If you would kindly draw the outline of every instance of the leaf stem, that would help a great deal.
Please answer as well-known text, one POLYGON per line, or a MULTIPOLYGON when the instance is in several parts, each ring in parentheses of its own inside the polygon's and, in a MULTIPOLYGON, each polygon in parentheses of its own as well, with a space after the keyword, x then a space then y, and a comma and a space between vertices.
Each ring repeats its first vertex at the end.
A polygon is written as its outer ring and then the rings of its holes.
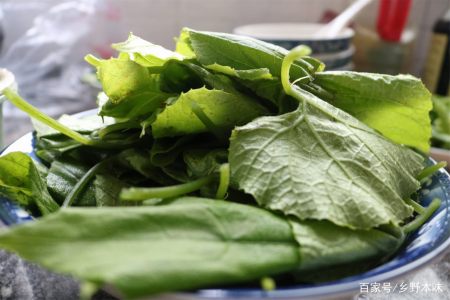
POLYGON ((424 214, 426 210, 426 209, 415 201, 411 199, 406 199, 405 202, 409 205, 413 207, 415 212, 417 212, 419 214, 424 214))
POLYGON ((429 205, 429 206, 424 209, 423 213, 419 214, 414 220, 407 224, 403 226, 403 230, 405 233, 409 233, 414 231, 421 227, 441 205, 441 200, 438 198, 434 198, 430 204, 429 205))
POLYGON ((293 49, 287 54, 283 60, 282 64, 281 73, 281 80, 283 88, 287 94, 292 96, 299 100, 303 99, 303 96, 292 88, 290 81, 290 69, 295 60, 304 56, 311 54, 311 49, 304 45, 299 45, 293 49))
POLYGON ((77 132, 62 124, 56 120, 45 114, 22 98, 17 92, 10 88, 3 89, 3 93, 8 100, 15 106, 33 118, 56 130, 62 134, 84 145, 101 148, 114 148, 126 146, 133 144, 137 141, 133 140, 105 140, 95 139, 89 138, 77 132))
POLYGON ((89 63, 91 65, 95 67, 99 67, 101 65, 101 61, 98 58, 91 54, 89 54, 84 57, 85 61, 89 63))
POLYGON ((97 173, 107 161, 111 161, 109 160, 103 160, 95 165, 85 173, 72 189, 68 195, 66 197, 61 207, 61 208, 65 208, 71 206, 72 204, 78 196, 84 189, 85 187, 90 181, 97 173))
POLYGON ((196 115, 199 120, 221 141, 225 140, 224 139, 224 135, 221 129, 215 125, 205 113, 201 107, 194 101, 191 101, 190 104, 192 112, 196 115))
POLYGON ((147 188, 135 187, 123 189, 120 194, 120 200, 129 201, 141 201, 152 198, 168 198, 180 196, 185 194, 190 193, 199 189, 205 185, 211 182, 213 178, 212 176, 208 176, 189 182, 177 185, 162 187, 147 188))
POLYGON ((93 145, 93 141, 90 139, 71 129, 57 121, 45 114, 29 103, 23 99, 20 95, 10 88, 6 88, 3 93, 13 105, 26 113, 31 117, 43 123, 67 136, 78 142, 82 144, 89 145, 93 145))
POLYGON ((216 199, 224 199, 226 195, 229 186, 230 178, 230 170, 229 165, 230 164, 226 163, 221 165, 219 170, 220 174, 220 179, 218 188, 216 194, 216 199))
POLYGON ((437 164, 425 168, 417 175, 417 179, 422 182, 423 181, 432 175, 440 169, 446 167, 448 162, 442 161, 438 163, 435 163, 437 164))

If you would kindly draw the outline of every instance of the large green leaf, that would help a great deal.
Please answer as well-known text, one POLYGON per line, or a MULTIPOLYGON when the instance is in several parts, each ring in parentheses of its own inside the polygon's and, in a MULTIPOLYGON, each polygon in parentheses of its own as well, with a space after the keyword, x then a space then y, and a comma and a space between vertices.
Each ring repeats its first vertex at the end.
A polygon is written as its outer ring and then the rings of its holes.
POLYGON ((0 158, 0 195, 1 195, 13 200, 26 207, 33 207, 35 204, 43 215, 57 211, 59 209, 59 205, 54 201, 48 192, 45 181, 41 176, 32 159, 27 154, 20 152, 13 152, 1 157, 0 158))
POLYGON ((204 88, 190 90, 188 93, 182 93, 175 103, 166 107, 164 111, 157 115, 156 121, 152 125, 152 130, 153 136, 157 138, 199 133, 213 131, 230 131, 234 126, 244 124, 259 116, 268 114, 265 108, 250 98, 219 90, 211 90, 204 88), (195 107, 201 109, 206 117, 211 121, 214 128, 209 127, 204 124, 204 120, 200 120, 194 111, 195 107))
POLYGON ((262 206, 304 219, 328 220, 341 226, 366 229, 382 224, 398 224, 412 214, 412 208, 402 201, 418 189, 419 184, 415 177, 421 171, 423 158, 410 149, 389 141, 356 119, 307 92, 301 92, 305 98, 296 111, 278 116, 258 118, 244 126, 236 128, 232 134, 229 157, 233 184, 253 195, 262 206))
MULTIPOLYGON (((189 41, 184 43, 189 45, 202 65, 207 66, 216 66, 221 71, 226 67, 229 72, 238 72, 233 75, 239 75, 239 70, 249 70, 252 79, 265 78, 270 78, 271 75, 279 78, 283 58, 288 52, 287 50, 278 46, 248 37, 222 33, 199 31, 184 29, 190 37, 183 37, 189 41), (265 69, 269 70, 269 72, 262 71, 265 69)), ((318 61, 311 58, 303 58, 296 62, 292 69, 293 78, 296 79, 323 69, 323 65, 318 61)))
POLYGON ((414 147, 428 153, 431 129, 429 113, 432 108, 431 95, 420 80, 410 75, 397 75, 397 76, 344 71, 334 71, 330 72, 316 73, 314 82, 333 95, 329 102, 333 105, 351 114, 369 126, 379 131, 388 138, 398 143, 414 147))
POLYGON ((142 297, 151 294, 168 291, 190 289, 255 279, 265 275, 278 273, 295 268, 299 263, 298 245, 293 236, 291 228, 287 221, 264 210, 254 207, 216 200, 188 198, 183 198, 172 204, 153 207, 94 208, 68 208, 37 221, 16 227, 0 234, 0 247, 18 253, 21 257, 40 264, 54 271, 70 274, 78 278, 98 285, 111 284, 127 299, 142 297))

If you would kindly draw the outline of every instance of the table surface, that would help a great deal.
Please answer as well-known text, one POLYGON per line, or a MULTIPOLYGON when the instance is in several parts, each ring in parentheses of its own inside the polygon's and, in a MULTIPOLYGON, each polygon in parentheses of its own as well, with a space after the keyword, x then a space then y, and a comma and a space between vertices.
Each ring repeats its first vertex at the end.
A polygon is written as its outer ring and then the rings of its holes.
MULTIPOLYGON (((0 300, 74 300, 79 299, 79 286, 78 282, 71 278, 65 276, 57 275, 43 269, 36 265, 25 262, 16 256, 0 250, 0 300)), ((402 299, 439 300, 450 299, 450 253, 441 258, 438 262, 397 282, 404 284, 406 288, 401 292, 400 289, 388 291, 387 289, 380 293, 375 292, 344 299, 402 299), (430 291, 425 287, 436 287, 439 286, 442 291, 430 291)), ((26 116, 18 114, 12 116, 5 116, 4 121, 4 144, 7 145, 32 129, 31 124, 26 116)), ((100 300, 117 299, 105 293, 100 292, 95 295, 93 299, 100 300)), ((0 223, 0 228, 4 225, 0 223)), ((170 299, 169 296, 164 299, 170 299)), ((396 284, 392 283, 392 287, 396 284)))

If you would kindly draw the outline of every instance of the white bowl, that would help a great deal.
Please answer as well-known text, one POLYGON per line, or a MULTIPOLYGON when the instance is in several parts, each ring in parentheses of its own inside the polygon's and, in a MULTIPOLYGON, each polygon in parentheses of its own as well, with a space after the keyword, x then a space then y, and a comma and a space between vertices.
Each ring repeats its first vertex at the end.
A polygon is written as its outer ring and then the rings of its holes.
POLYGON ((236 34, 248 36, 276 44, 285 48, 290 49, 300 44, 305 44, 311 47, 314 53, 331 53, 344 51, 350 48, 351 42, 354 32, 351 28, 346 28, 339 33, 336 37, 329 38, 317 35, 317 32, 326 25, 322 24, 316 23, 262 23, 260 24, 254 24, 246 25, 235 28, 233 32, 236 34))

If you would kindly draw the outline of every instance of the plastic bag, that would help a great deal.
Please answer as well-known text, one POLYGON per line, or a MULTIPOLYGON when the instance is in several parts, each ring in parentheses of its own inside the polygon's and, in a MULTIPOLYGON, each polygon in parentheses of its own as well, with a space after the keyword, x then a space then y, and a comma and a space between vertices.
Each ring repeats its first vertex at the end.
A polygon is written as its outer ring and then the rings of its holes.
MULTIPOLYGON (((47 113, 55 117, 65 113, 74 113, 94 107, 96 91, 91 86, 84 84, 82 78, 92 70, 83 59, 87 53, 93 53, 104 57, 114 54, 105 50, 110 48, 111 43, 122 39, 126 36, 126 32, 120 25, 120 11, 108 1, 97 0, 69 1, 26 1, 8 0, 0 3, 4 18, 3 23, 5 37, 3 50, 0 56, 0 66, 9 70, 14 73, 21 94, 30 102, 47 113)), ((6 105, 4 111, 6 131, 15 121, 8 121, 8 118, 18 118, 24 115, 10 105, 6 105)), ((17 131, 24 132, 14 126, 14 133, 17 138, 17 131)), ((6 132, 7 139, 12 132, 6 132)))

